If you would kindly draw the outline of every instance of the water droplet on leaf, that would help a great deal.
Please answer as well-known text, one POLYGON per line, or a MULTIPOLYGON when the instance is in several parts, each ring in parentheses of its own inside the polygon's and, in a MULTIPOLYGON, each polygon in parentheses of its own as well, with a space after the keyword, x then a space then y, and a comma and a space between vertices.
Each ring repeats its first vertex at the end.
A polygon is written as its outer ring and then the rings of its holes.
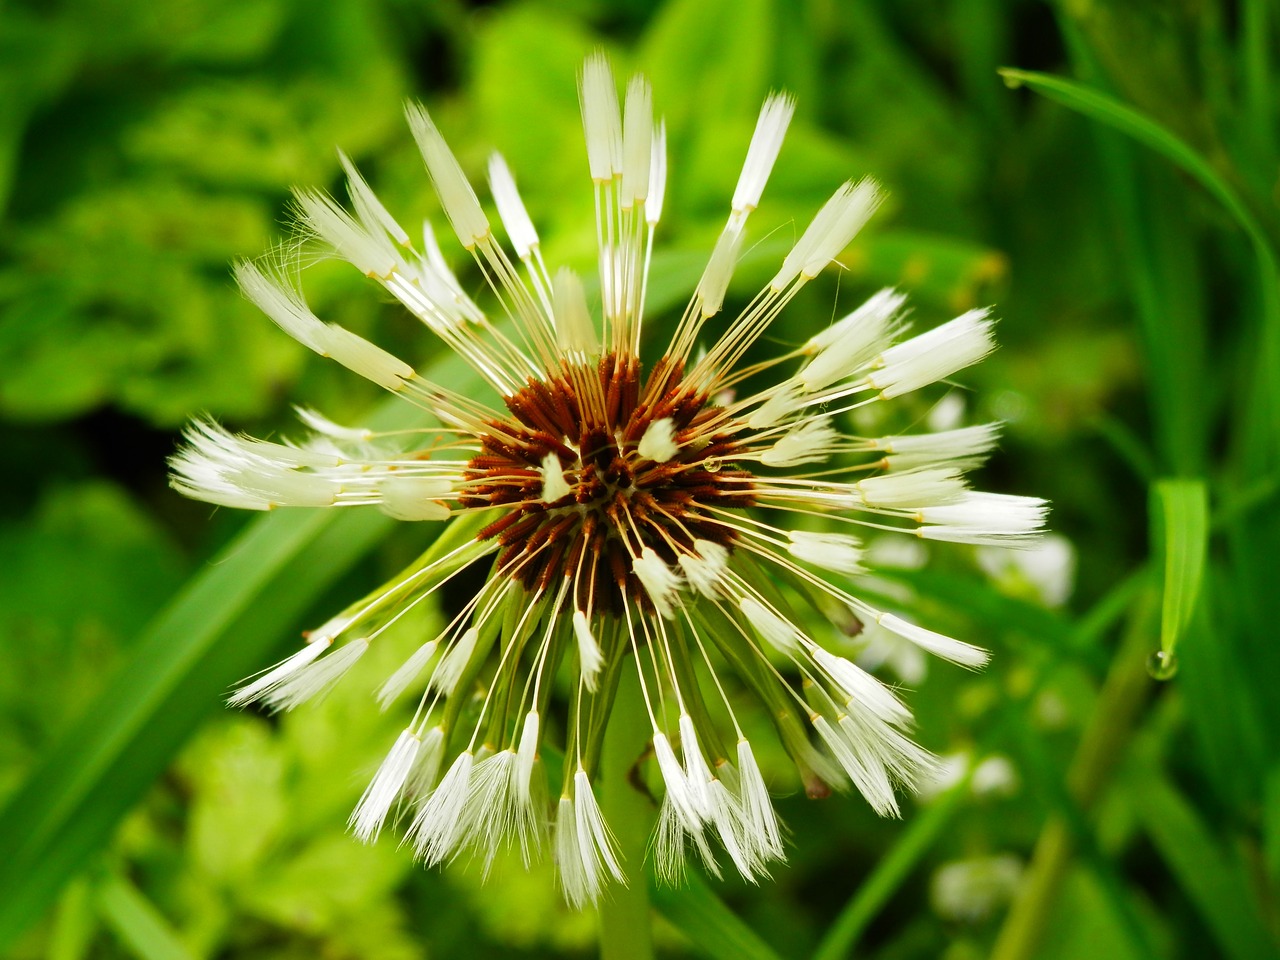
POLYGON ((1171 679, 1177 672, 1179 664, 1175 653, 1157 649, 1148 659, 1146 664, 1149 675, 1157 680, 1164 681, 1171 679))

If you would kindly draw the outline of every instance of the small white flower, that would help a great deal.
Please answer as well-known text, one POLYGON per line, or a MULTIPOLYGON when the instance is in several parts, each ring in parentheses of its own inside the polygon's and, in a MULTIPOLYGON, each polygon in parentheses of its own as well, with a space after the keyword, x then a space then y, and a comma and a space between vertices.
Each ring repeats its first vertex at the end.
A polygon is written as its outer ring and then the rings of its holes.
POLYGON ((989 917, 1012 900, 1022 880, 1023 870, 1022 860, 1011 854, 997 854, 950 862, 943 865, 935 872, 930 887, 930 897, 934 910, 945 919, 971 922, 978 922, 989 917))

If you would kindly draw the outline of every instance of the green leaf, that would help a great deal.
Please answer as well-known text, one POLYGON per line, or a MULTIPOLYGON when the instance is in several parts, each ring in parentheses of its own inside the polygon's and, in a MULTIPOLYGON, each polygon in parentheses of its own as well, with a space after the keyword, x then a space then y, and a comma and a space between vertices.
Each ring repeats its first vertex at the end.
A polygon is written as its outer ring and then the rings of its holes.
POLYGON ((1209 523, 1206 485, 1202 480, 1160 480, 1153 486, 1153 514, 1159 518, 1158 527, 1164 555, 1164 584, 1161 624, 1161 652, 1167 657, 1171 657, 1192 616, 1200 591, 1207 551, 1209 523))
POLYGON ((650 898, 660 914, 683 934, 700 954, 713 960, 780 960, 779 956, 727 906, 721 901, 700 877, 690 874, 685 886, 677 890, 651 881, 650 898))
POLYGON ((176 932, 160 912, 136 887, 120 874, 114 872, 103 880, 97 890, 98 906, 104 920, 134 956, 142 960, 193 960, 193 956, 180 941, 176 932))
MULTIPOLYGON (((44 912, 61 885, 108 839, 117 822, 140 797, 232 682, 260 667, 281 638, 298 630, 300 618, 338 577, 360 559, 385 533, 392 521, 376 511, 281 511, 254 521, 158 615, 134 646, 130 659, 0 814, 0 951, 44 912)), ((380 429, 411 426, 422 414, 397 399, 387 401, 369 421, 380 429)), ((460 392, 476 390, 474 375, 460 373, 461 362, 451 358, 427 373, 434 381, 453 384, 460 392)))
POLYGON ((1244 865, 1224 851, 1190 803, 1180 794, 1162 773, 1147 763, 1142 771, 1132 770, 1130 792, 1146 832, 1181 886, 1208 926, 1228 960, 1260 960, 1274 955, 1275 941, 1265 928, 1259 916, 1244 865))

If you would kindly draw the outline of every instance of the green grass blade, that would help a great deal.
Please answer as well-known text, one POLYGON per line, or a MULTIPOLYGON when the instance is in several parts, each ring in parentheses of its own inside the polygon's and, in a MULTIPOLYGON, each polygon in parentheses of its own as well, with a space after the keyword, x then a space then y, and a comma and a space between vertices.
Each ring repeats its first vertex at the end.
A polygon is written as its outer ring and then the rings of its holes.
POLYGON ((1255 393, 1253 423, 1243 434, 1250 437, 1249 451, 1253 466, 1274 461, 1280 454, 1274 423, 1280 422, 1280 378, 1273 375, 1280 366, 1280 267, 1266 231, 1232 186, 1196 150, 1155 121, 1105 93, 1073 81, 1032 71, 1004 68, 999 72, 1009 86, 1024 86, 1087 117, 1118 130, 1161 155, 1196 180, 1217 199, 1248 236, 1257 259, 1260 308, 1262 322, 1258 363, 1252 383, 1255 393))
POLYGON ((41 915, 62 884, 108 839, 117 822, 148 788, 196 726, 221 701, 230 683, 262 666, 282 637, 296 631, 312 600, 381 538, 390 521, 368 511, 335 514, 281 512, 256 522, 153 623, 122 670, 0 814, 0 949, 10 944, 21 931, 41 915))
POLYGON ((813 960, 841 960, 853 956, 853 949, 863 932, 949 825, 968 792, 969 780, 967 775, 915 817, 892 848, 878 863, 874 870, 860 886, 830 927, 813 956, 813 960))
POLYGON ((1275 941, 1265 928, 1256 909, 1244 865, 1225 853, 1195 810, 1162 774, 1147 764, 1145 770, 1132 776, 1130 792, 1145 830, 1180 885, 1203 918, 1228 960, 1259 960, 1275 956, 1275 941))
POLYGON ((1162 155, 1195 179, 1222 204, 1237 222, 1256 241, 1267 247, 1267 240, 1261 226, 1234 190, 1200 154, 1178 137, 1153 120, 1109 95, 1080 83, 1046 74, 1003 67, 999 72, 1009 86, 1025 86, 1092 119, 1117 129, 1162 155))
POLYGON ((104 878, 97 891, 98 908, 105 922, 132 954, 141 960, 194 960, 193 955, 183 945, 174 929, 152 903, 132 884, 120 874, 111 874, 104 878))
POLYGON ((658 912, 687 938, 697 952, 713 960, 780 960, 779 956, 725 904, 718 898, 701 877, 691 873, 684 887, 677 889, 651 882, 651 899, 658 912))
POLYGON ((1204 481, 1173 479, 1158 481, 1153 488, 1152 512, 1159 532, 1157 548, 1163 548, 1165 570, 1161 624, 1161 652, 1167 657, 1171 657, 1192 616, 1200 591, 1205 565, 1209 532, 1207 492, 1204 481))
MULTIPOLYGON (((109 839, 116 824, 161 773, 197 725, 220 704, 230 684, 265 665, 282 638, 299 633, 304 617, 324 591, 380 540, 393 522, 375 510, 313 511, 280 510, 256 519, 177 595, 144 631, 120 671, 0 812, 0 953, 44 913, 62 885, 109 839)), ((420 421, 420 412, 394 398, 383 404, 368 421, 378 429, 397 429, 420 421)), ((437 381, 456 384, 460 391, 475 390, 475 380, 453 358, 427 372, 437 381)))

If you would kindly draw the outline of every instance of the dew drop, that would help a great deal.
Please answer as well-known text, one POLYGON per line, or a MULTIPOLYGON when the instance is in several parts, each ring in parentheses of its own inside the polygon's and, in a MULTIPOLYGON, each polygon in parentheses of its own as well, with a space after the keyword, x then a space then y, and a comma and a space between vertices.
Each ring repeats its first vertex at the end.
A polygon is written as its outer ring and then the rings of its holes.
POLYGON ((718 458, 713 457, 711 458, 707 458, 702 465, 704 470, 710 473, 717 473, 722 467, 722 461, 718 458))
POLYGON ((1147 660, 1146 667, 1150 676, 1157 680, 1164 681, 1169 680, 1174 677, 1177 672, 1179 665, 1176 654, 1162 650, 1156 650, 1147 660))

